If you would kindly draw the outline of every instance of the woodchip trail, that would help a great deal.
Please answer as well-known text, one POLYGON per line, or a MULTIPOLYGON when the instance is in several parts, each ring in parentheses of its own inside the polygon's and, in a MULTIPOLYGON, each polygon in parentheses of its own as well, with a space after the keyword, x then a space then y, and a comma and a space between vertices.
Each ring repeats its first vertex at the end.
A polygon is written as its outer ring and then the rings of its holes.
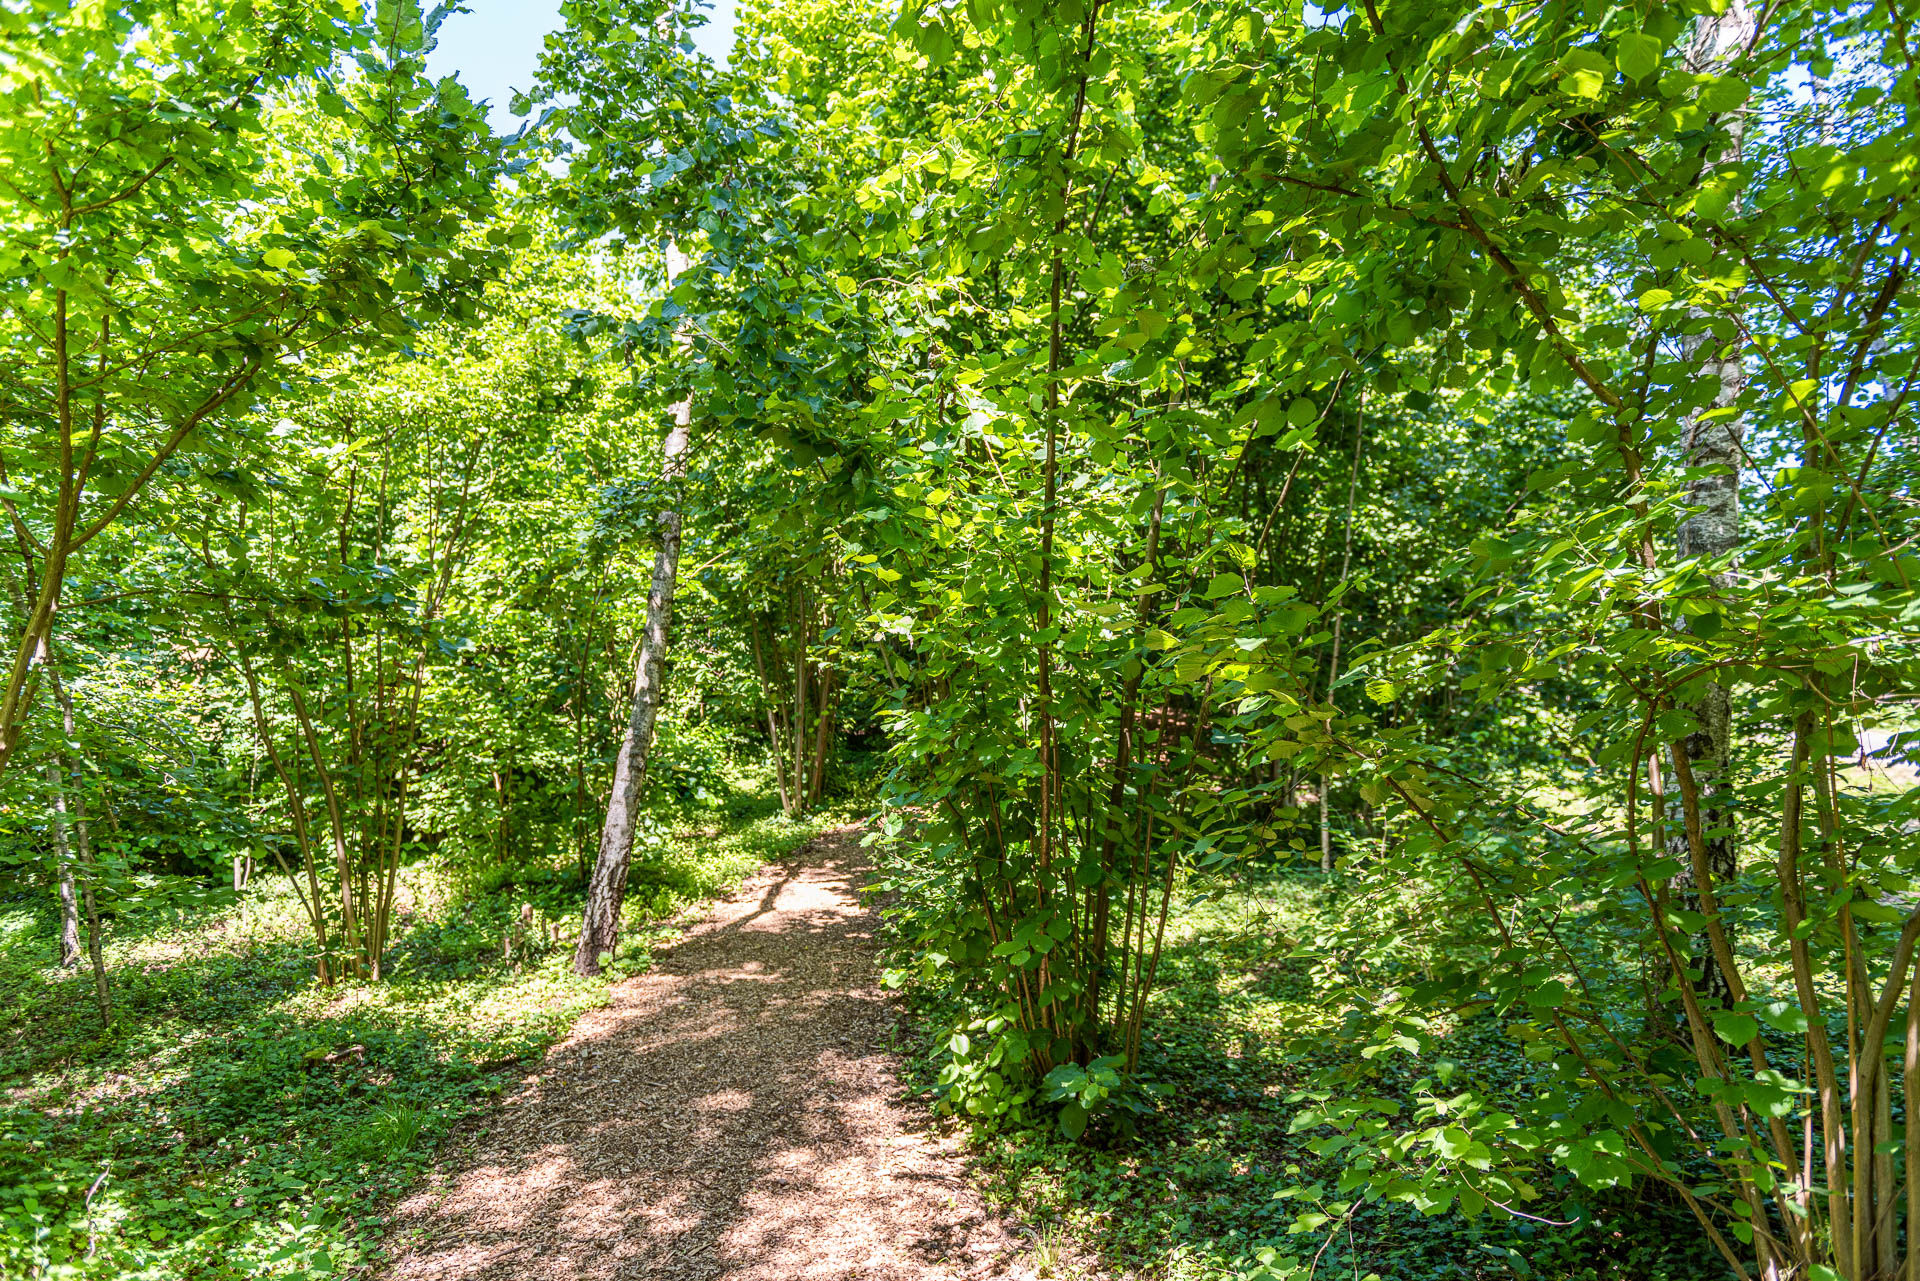
POLYGON ((602 1278, 671 1278, 689 1281, 890 1281, 1029 1276, 1023 1236, 990 1211, 966 1180, 952 1145, 926 1126, 924 1105, 902 1099, 893 1052, 897 1013, 877 982, 876 911, 857 894, 864 866, 857 829, 844 829, 767 868, 659 955, 649 973, 620 983, 477 1129, 449 1144, 430 1186, 399 1205, 392 1225, 393 1281, 595 1281, 602 1278))

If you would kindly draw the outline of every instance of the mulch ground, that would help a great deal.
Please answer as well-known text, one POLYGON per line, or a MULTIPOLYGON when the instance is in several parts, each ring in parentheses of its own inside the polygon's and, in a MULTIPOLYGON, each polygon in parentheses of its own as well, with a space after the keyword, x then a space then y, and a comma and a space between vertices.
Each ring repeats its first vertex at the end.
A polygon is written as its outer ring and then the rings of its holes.
POLYGON ((856 893, 864 866, 857 830, 847 828, 769 867, 657 957, 651 972, 615 986, 609 1005, 586 1016, 465 1143, 451 1145, 429 1187, 397 1207, 392 1281, 628 1278, 913 1281, 941 1278, 1028 1277, 1026 1236, 990 1211, 966 1180, 954 1146, 926 1124, 924 1105, 903 1098, 894 1053, 898 1014, 878 983, 875 910, 856 893))

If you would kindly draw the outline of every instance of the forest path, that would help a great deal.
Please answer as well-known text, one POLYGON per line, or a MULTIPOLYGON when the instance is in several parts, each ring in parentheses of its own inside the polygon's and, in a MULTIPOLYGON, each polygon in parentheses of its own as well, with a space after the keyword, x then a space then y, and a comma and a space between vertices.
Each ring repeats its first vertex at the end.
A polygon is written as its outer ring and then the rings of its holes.
POLYGON ((864 863, 856 829, 842 829, 766 868, 657 957, 650 972, 614 986, 607 1006, 589 1013, 465 1144, 451 1146, 430 1186, 399 1206, 393 1221, 394 1281, 673 1278, 677 1281, 890 1281, 1027 1276, 1022 1243, 967 1184, 952 1148, 927 1129, 922 1108, 902 1099, 891 1041, 896 1013, 878 984, 876 913, 856 892, 864 863))

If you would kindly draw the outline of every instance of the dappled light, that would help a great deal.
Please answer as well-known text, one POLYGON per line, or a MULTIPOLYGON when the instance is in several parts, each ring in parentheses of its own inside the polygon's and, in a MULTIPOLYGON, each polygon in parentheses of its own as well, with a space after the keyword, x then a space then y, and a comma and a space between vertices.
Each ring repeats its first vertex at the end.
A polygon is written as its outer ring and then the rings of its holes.
POLYGON ((900 1095, 886 1051, 897 1035, 897 1014, 877 987, 871 911, 856 896, 858 833, 844 833, 765 873, 659 956, 646 974, 621 984, 470 1137, 458 1136, 433 1186, 398 1206, 396 1278, 673 1277, 946 1277, 1003 1275, 1018 1262, 1023 1242, 988 1213, 964 1180, 949 1143, 928 1132, 900 1095))

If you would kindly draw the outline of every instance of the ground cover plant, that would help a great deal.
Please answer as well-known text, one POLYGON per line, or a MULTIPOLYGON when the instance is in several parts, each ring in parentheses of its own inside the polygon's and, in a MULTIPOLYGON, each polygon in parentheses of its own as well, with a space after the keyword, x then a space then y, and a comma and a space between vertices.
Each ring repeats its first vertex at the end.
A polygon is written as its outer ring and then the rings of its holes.
POLYGON ((386 1203, 428 1170, 437 1142, 530 1068, 581 1012, 604 1001, 608 982, 645 970, 660 925, 814 836, 829 820, 787 821, 770 794, 740 790, 675 815, 636 871, 627 907, 630 947, 598 978, 575 976, 569 966, 579 883, 573 869, 529 864, 472 884, 443 867, 421 866, 406 878, 388 982, 349 993, 318 985, 302 948, 303 914, 285 884, 262 880, 225 911, 195 920, 164 909, 121 916, 107 932, 117 1020, 103 1031, 49 962, 44 904, 10 904, 0 962, 4 995, 19 1030, 0 1062, 8 1097, 0 1127, 4 1192, 0 1263, 13 1276, 312 1276, 361 1274, 378 1262, 386 1203))
MULTIPOLYGON (((1369 1203, 1340 1193, 1341 1156, 1297 1125, 1316 1082, 1363 1062, 1361 1037, 1327 1008, 1317 942, 1335 931, 1347 888, 1312 871, 1257 879, 1230 887, 1184 887, 1176 896, 1140 1070, 1165 1099, 1121 1142, 1072 1142, 1052 1127, 1007 1127, 982 1134, 975 1151, 988 1193, 1070 1245, 1053 1275, 1143 1275, 1175 1279, 1228 1277, 1263 1281, 1287 1255, 1312 1258, 1327 1276, 1474 1278, 1646 1278, 1666 1281, 1723 1276, 1723 1264, 1688 1226, 1684 1204, 1643 1190, 1589 1191, 1567 1174, 1554 1179, 1528 1209, 1536 1217, 1424 1215, 1411 1207, 1369 1203)), ((1387 1096, 1404 1105, 1425 1090, 1478 1088, 1495 1097, 1524 1094, 1542 1079, 1519 1028, 1495 1017, 1465 1020, 1440 1039, 1432 1060, 1405 1064, 1383 1084, 1387 1096)), ((939 1073, 949 1057, 937 1006, 919 1026, 941 1029, 918 1045, 916 1086, 934 1107, 949 1092, 939 1073)))

